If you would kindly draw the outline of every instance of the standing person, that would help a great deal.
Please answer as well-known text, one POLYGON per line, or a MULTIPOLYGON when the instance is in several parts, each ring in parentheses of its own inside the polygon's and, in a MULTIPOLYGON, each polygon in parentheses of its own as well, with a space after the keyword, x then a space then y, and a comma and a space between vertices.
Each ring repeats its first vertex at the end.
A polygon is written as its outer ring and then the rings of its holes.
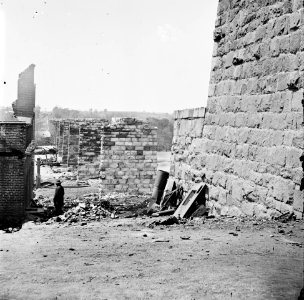
POLYGON ((56 186, 57 186, 55 191, 54 200, 53 198, 55 209, 55 214, 58 215, 62 214, 63 212, 62 207, 63 209, 64 201, 64 189, 61 185, 60 179, 56 181, 56 186))

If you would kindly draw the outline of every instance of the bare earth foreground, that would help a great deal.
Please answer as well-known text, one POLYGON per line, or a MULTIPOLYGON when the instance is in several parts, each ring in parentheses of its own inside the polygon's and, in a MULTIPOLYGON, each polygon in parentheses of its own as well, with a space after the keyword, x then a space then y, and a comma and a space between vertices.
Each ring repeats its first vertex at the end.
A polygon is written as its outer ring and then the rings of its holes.
POLYGON ((280 223, 247 221, 243 222, 233 219, 196 219, 183 224, 168 226, 149 226, 155 218, 139 217, 135 219, 104 219, 99 222, 71 225, 54 223, 49 225, 27 222, 20 231, 10 234, 0 231, 0 299, 7 299, 297 299, 303 284, 303 250, 301 244, 304 234, 303 222, 280 223))
MULTIPOLYGON (((167 226, 156 226, 152 223, 158 219, 144 216, 131 219, 127 218, 111 219, 107 217, 98 222, 56 223, 49 224, 29 222, 25 223, 20 231, 9 233, 0 230, 0 299, 155 299, 297 299, 303 284, 303 253, 304 221, 287 223, 232 219, 208 219, 198 218, 182 224, 167 226)), ((72 199, 76 199, 87 193, 95 193, 99 190, 91 186, 80 188, 66 188, 66 195, 72 199)), ((168 170, 169 154, 161 153, 158 158, 160 170, 168 170)), ((54 191, 54 187, 37 190, 36 194, 52 198, 54 191)), ((46 166, 42 171, 45 180, 55 180, 55 175, 46 166)))

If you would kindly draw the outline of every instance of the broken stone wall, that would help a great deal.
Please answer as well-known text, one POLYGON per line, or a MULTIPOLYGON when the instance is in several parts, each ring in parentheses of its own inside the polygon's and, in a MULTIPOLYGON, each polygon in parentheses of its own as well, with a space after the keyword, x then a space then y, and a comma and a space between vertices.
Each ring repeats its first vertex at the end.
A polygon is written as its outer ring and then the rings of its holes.
POLYGON ((0 224, 9 223, 22 220, 25 213, 25 209, 29 203, 32 195, 32 186, 29 186, 32 178, 33 162, 31 153, 26 153, 26 150, 29 145, 27 141, 27 136, 29 131, 32 131, 32 126, 26 124, 26 123, 17 121, 15 122, 0 122, 0 224))
POLYGON ((80 180, 91 178, 99 178, 99 169, 101 149, 101 136, 103 131, 103 127, 108 123, 103 120, 92 120, 80 123, 79 158, 78 169, 78 173, 77 177, 79 181, 80 180))
MULTIPOLYGON (((84 148, 90 139, 95 140, 97 136, 101 136, 96 129, 103 125, 106 121, 102 119, 65 119, 63 120, 50 120, 53 127, 51 130, 53 134, 53 140, 58 150, 58 154, 62 159, 62 163, 63 165, 79 167, 80 165, 80 169, 84 169, 86 167, 82 167, 85 162, 90 162, 90 159, 86 160, 84 157, 83 153, 87 152, 84 148), (80 144, 84 144, 83 145, 80 150, 80 144)), ((80 177, 87 175, 81 171, 80 171, 80 177)), ((101 143, 98 140, 96 144, 101 143)), ((100 145, 99 147, 99 153, 100 151, 100 145)))
POLYGON ((36 89, 34 81, 34 71, 35 65, 33 64, 32 63, 29 67, 19 74, 18 85, 18 93, 17 99, 14 104, 14 111, 16 116, 30 117, 31 119, 34 115, 35 101, 35 89, 36 89))
MULTIPOLYGON (((190 165, 188 178, 195 177, 195 172, 205 173, 210 189, 210 205, 215 213, 226 215, 238 215, 243 214, 260 217, 270 217, 293 210, 298 217, 302 217, 304 193, 300 189, 300 184, 303 174, 300 158, 303 152, 303 108, 302 104, 304 81, 304 14, 303 1, 260 1, 238 0, 234 1, 220 0, 218 7, 218 14, 214 36, 214 47, 208 101, 202 135, 196 157, 192 162, 190 158, 180 158, 186 165, 190 165)), ((181 164, 175 164, 174 173, 177 177, 184 172, 181 164)), ((195 138, 186 148, 196 148, 195 138)))
POLYGON ((103 127, 101 134, 101 150, 100 171, 101 181, 100 188, 101 192, 107 192, 111 191, 122 192, 139 192, 148 193, 152 191, 157 168, 157 128, 153 127, 146 123, 132 118, 117 119, 116 122, 103 127))

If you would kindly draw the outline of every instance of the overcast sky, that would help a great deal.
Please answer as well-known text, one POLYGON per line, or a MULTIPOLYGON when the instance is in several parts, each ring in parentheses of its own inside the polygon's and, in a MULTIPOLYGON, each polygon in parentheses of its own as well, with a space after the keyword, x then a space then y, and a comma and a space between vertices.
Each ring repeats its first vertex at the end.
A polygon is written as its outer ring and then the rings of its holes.
POLYGON ((163 112, 172 112, 178 109, 192 108, 206 105, 209 78, 213 45, 212 35, 216 18, 217 0, 52 0, 0 0, 0 69, 2 80, 0 93, 1 105, 10 106, 17 96, 17 75, 33 62, 36 66, 35 78, 36 86, 36 104, 48 110, 56 106, 78 109, 117 110, 163 112))

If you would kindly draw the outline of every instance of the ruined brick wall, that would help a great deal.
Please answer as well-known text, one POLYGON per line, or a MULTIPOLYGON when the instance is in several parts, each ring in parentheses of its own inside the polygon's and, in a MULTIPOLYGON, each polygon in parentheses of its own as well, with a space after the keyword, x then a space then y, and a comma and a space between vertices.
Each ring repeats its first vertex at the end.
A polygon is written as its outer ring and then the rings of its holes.
MULTIPOLYGON (((96 130, 102 126, 102 124, 107 123, 107 121, 100 119, 65 119, 61 120, 51 120, 52 127, 51 130, 54 144, 55 144, 58 150, 58 154, 62 160, 62 164, 69 166, 73 166, 78 167, 80 164, 80 169, 85 170, 84 163, 92 162, 90 159, 85 160, 83 153, 87 152, 85 148, 87 144, 88 148, 90 143, 89 141, 91 138, 92 142, 101 134, 96 130), (80 144, 82 145, 80 150, 80 144)), ((80 171, 80 177, 88 175, 89 177, 89 172, 86 174, 80 171)), ((100 140, 98 140, 96 144, 100 144, 100 140)), ((99 150, 98 154, 99 156, 100 150, 100 145, 99 150)))
MULTIPOLYGON (((304 16, 303 1, 280 1, 220 0, 218 7, 218 15, 214 36, 214 49, 208 101, 199 152, 196 159, 200 161, 200 167, 192 167, 205 173, 207 182, 210 187, 210 203, 215 213, 234 215, 244 214, 252 216, 267 217, 294 210, 298 217, 302 217, 304 193, 300 189, 300 183, 303 176, 300 157, 303 152, 303 106, 301 102, 303 98, 304 44, 304 16)), ((178 166, 173 172, 179 172, 178 166)), ((188 150, 192 144, 187 146, 188 150)))
POLYGON ((18 94, 17 99, 13 105, 16 116, 31 117, 35 116, 34 115, 35 101, 35 92, 34 75, 34 71, 35 65, 32 63, 29 67, 19 74, 18 85, 18 94))
POLYGON ((100 188, 101 192, 117 191, 118 192, 139 192, 148 193, 152 191, 156 173, 157 165, 157 129, 152 127, 146 123, 132 118, 119 119, 115 122, 104 127, 101 133, 101 152, 100 169, 101 183, 100 188))
POLYGON ((78 174, 77 178, 80 180, 91 178, 99 178, 99 170, 101 147, 101 135, 103 131, 103 127, 108 123, 103 120, 93 120, 89 121, 85 121, 80 123, 79 140, 79 153, 78 170, 78 174))
POLYGON ((26 186, 29 180, 31 180, 32 161, 32 157, 25 154, 27 146, 27 131, 32 129, 31 127, 22 122, 0 122, 0 224, 8 221, 21 220, 24 216, 26 207, 29 201, 29 191, 26 186), (27 172, 29 176, 25 176, 27 172))

